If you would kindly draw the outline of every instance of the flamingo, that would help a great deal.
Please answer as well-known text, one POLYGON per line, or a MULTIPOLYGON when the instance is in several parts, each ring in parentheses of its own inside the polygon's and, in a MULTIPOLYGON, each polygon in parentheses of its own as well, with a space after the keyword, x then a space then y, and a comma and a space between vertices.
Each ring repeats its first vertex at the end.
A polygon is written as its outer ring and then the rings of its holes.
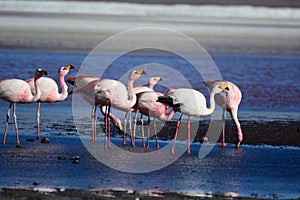
POLYGON ((198 116, 198 117, 211 115, 215 108, 215 103, 214 96, 219 93, 225 90, 229 90, 228 85, 221 83, 217 84, 211 89, 210 98, 210 106, 208 109, 206 106, 206 100, 203 94, 193 89, 187 88, 171 89, 167 95, 162 96, 158 97, 157 101, 165 104, 165 105, 173 107, 177 111, 181 112, 180 118, 177 122, 173 145, 172 146, 171 153, 174 154, 174 149, 182 116, 187 114, 188 118, 188 154, 190 154, 190 116, 198 116))
MULTIPOLYGON (((126 145, 126 129, 127 121, 129 121, 130 132, 131 138, 131 144, 134 148, 134 146, 131 127, 130 114, 133 109, 132 107, 135 105, 137 97, 136 96, 133 85, 134 81, 138 79, 142 74, 146 74, 144 70, 133 70, 129 75, 127 89, 124 84, 119 81, 110 79, 102 79, 94 86, 95 101, 101 105, 106 106, 109 114, 110 110, 110 107, 112 107, 122 111, 125 111, 126 113, 124 120, 124 135, 123 144, 126 145)), ((106 114, 105 119, 105 123, 108 129, 109 127, 109 119, 106 114)), ((110 138, 108 134, 108 143, 110 138)), ((109 148, 109 142, 108 145, 109 148)))
MULTIPOLYGON (((98 105, 96 106, 95 107, 94 97, 85 92, 85 90, 81 90, 93 81, 94 86, 99 80, 101 79, 95 76, 81 75, 83 76, 78 76, 75 78, 69 78, 68 77, 67 82, 74 86, 72 93, 76 93, 79 92, 85 101, 92 105, 92 110, 91 114, 92 122, 92 141, 95 142, 96 140, 96 110, 98 105)), ((121 120, 116 117, 111 113, 109 113, 109 116, 112 120, 114 125, 119 128, 120 132, 121 131, 123 130, 121 122, 121 120)), ((105 109, 101 109, 102 114, 105 115, 104 110, 105 109)), ((89 86, 92 87, 92 85, 89 86)))
MULTIPOLYGON (((71 65, 66 65, 68 66, 61 67, 58 72, 58 76, 61 88, 62 88, 62 91, 63 92, 59 93, 57 84, 56 83, 53 79, 47 77, 43 77, 38 80, 40 87, 41 92, 41 96, 38 101, 37 111, 36 116, 37 114, 37 138, 35 139, 39 140, 40 136, 40 107, 41 103, 49 103, 63 101, 68 97, 68 87, 65 81, 64 77, 68 74, 70 70, 75 68, 71 65)), ((25 81, 30 85, 30 86, 32 93, 32 94, 36 94, 36 90, 34 86, 34 78, 32 78, 25 81)))
POLYGON ((13 103, 14 119, 16 134, 16 143, 17 147, 20 147, 20 143, 18 133, 17 121, 16 108, 16 103, 31 103, 37 101, 41 96, 41 90, 39 84, 38 79, 40 79, 44 74, 47 75, 46 71, 42 69, 37 69, 34 74, 34 85, 37 92, 33 96, 29 85, 26 81, 19 79, 8 79, 0 81, 0 98, 3 100, 10 102, 10 103, 7 114, 6 123, 2 144, 5 144, 6 139, 6 135, 8 127, 8 122, 10 115, 10 110, 13 103))
MULTIPOLYGON (((175 111, 173 108, 169 113, 168 110, 168 106, 165 105, 161 103, 157 102, 159 96, 163 96, 163 94, 159 92, 149 91, 148 92, 144 92, 138 96, 137 105, 136 103, 137 111, 138 113, 138 111, 142 114, 154 118, 153 122, 155 137, 156 135, 156 148, 159 149, 158 140, 156 129, 156 122, 155 120, 156 118, 164 122, 168 121, 172 118, 175 113, 175 111)), ((149 148, 149 137, 150 127, 148 124, 148 131, 147 148, 149 148)), ((143 135, 144 135, 143 131, 143 127, 142 130, 143 135)))
POLYGON ((215 85, 220 83, 225 84, 229 87, 229 91, 224 91, 215 95, 215 100, 218 105, 223 108, 222 121, 222 139, 219 145, 223 147, 226 146, 225 139, 225 112, 228 111, 231 115, 231 117, 235 123, 237 130, 237 141, 235 147, 239 148, 240 144, 243 139, 243 135, 242 131, 241 126, 238 119, 238 107, 241 101, 242 95, 242 94, 239 88, 234 84, 228 81, 224 80, 217 80, 213 81, 207 81, 205 82, 209 89, 212 90, 215 85))
MULTIPOLYGON (((134 87, 134 92, 137 96, 137 102, 138 100, 140 95, 145 92, 149 91, 154 92, 154 86, 160 81, 162 81, 161 77, 157 76, 155 77, 151 77, 148 82, 148 87, 146 86, 138 86, 134 87)), ((137 116, 139 112, 139 111, 135 104, 134 109, 134 110, 136 113, 134 120, 133 139, 135 139, 136 131, 137 116)), ((144 147, 144 126, 142 114, 141 112, 140 120, 142 125, 142 147, 144 147)), ((148 123, 150 120, 148 115, 148 117, 148 123)), ((149 129, 149 126, 148 127, 149 129)))

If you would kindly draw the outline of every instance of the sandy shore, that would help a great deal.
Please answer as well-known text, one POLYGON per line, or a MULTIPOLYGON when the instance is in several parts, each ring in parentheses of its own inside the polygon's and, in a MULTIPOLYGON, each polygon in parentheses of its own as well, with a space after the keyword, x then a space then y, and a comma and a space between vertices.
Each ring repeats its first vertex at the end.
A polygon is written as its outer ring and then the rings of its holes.
MULTIPOLYGON (((102 41, 115 34, 128 29, 146 27, 160 27, 173 29, 186 34, 194 39, 204 46, 210 52, 229 52, 227 51, 250 52, 287 53, 300 53, 300 24, 297 18, 297 10, 287 10, 290 17, 284 15, 285 10, 256 10, 248 7, 240 7, 250 14, 245 14, 237 8, 227 8, 226 13, 213 13, 222 11, 221 7, 208 7, 204 14, 199 13, 195 16, 188 13, 184 13, 177 16, 171 10, 164 14, 159 6, 152 13, 151 9, 142 12, 150 12, 149 15, 144 13, 133 13, 142 9, 137 6, 127 14, 118 14, 117 11, 111 10, 114 14, 106 14, 110 10, 99 10, 99 14, 94 13, 94 11, 78 14, 80 11, 69 9, 67 13, 51 10, 45 12, 35 11, 30 11, 31 8, 25 8, 25 10, 12 8, 0 9, 0 48, 7 48, 59 49, 80 50, 89 51, 102 41), (257 13, 258 17, 248 17, 252 12, 257 13), (263 15, 268 11, 269 15, 263 15), (278 17, 275 12, 279 12, 278 17)), ((117 9, 118 5, 111 5, 106 9, 117 9)), ((149 37, 148 36, 132 36, 143 41, 143 37, 149 37)), ((157 35, 155 39, 164 40, 165 38, 157 35)), ((174 9, 180 11, 181 7, 174 7, 174 9)), ((40 9, 44 9, 41 1, 40 9)), ((60 9, 67 9, 63 7, 60 9)))

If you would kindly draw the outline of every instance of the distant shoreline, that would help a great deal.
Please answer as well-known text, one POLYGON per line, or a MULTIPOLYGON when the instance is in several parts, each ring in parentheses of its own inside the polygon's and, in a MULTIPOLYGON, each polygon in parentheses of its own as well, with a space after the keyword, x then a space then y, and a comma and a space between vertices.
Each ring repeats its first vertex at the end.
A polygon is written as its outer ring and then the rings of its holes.
MULTIPOLYGON (((86 2, 90 1, 109 2, 125 2, 129 3, 148 4, 155 4, 170 5, 179 4, 200 5, 219 5, 223 6, 234 5, 248 5, 253 6, 274 7, 282 7, 299 8, 300 6, 300 1, 294 0, 288 0, 284 1, 280 0, 255 0, 257 1, 249 0, 225 0, 227 1, 221 0, 163 0, 165 1, 157 0, 124 0, 126 1, 120 0, 74 0, 77 1, 82 1, 86 2)), ((64 0, 67 1, 75 1, 73 0, 64 0)))

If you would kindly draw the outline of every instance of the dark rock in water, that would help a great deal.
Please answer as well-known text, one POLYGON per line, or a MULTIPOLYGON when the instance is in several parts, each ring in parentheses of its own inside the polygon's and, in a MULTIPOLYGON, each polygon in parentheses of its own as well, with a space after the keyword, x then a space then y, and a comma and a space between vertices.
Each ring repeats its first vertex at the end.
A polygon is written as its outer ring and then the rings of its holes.
POLYGON ((31 138, 27 138, 26 141, 27 142, 34 142, 35 140, 31 138))
POLYGON ((57 159, 60 160, 66 160, 65 156, 58 156, 57 159))
POLYGON ((79 160, 81 158, 79 156, 75 156, 70 159, 72 160, 79 160))
POLYGON ((41 141, 41 143, 47 144, 45 143, 50 143, 50 139, 48 138, 43 138, 41 141))
POLYGON ((75 156, 71 158, 72 162, 72 163, 76 164, 80 163, 79 162, 80 157, 79 156, 75 156))
POLYGON ((34 185, 36 186, 40 184, 39 183, 38 181, 34 181, 33 184, 34 185))
POLYGON ((79 163, 79 160, 73 160, 72 163, 77 164, 79 163))
POLYGON ((18 145, 17 143, 16 148, 23 148, 25 147, 19 144, 18 145))

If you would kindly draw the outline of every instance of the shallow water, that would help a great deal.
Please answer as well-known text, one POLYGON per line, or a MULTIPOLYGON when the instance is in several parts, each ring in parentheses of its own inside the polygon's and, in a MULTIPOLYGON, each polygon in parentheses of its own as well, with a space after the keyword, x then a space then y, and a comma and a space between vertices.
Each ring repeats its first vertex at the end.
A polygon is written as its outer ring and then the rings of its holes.
MULTIPOLYGON (((300 83, 298 79, 300 75, 300 57, 297 55, 260 54, 242 53, 224 53, 211 55, 213 60, 216 64, 223 78, 232 82, 239 86, 243 94, 242 102, 240 105, 240 111, 246 111, 291 112, 300 113, 300 108, 299 100, 300 94, 300 83)), ((59 67, 69 64, 74 65, 77 70, 69 72, 68 77, 75 77, 77 71, 88 54, 86 52, 42 51, 20 50, 0 50, 0 80, 10 78, 16 78, 27 79, 33 76, 33 73, 36 68, 45 68, 50 74, 47 76, 57 80, 57 71, 59 67)), ((112 63, 108 70, 105 71, 104 77, 117 79, 133 67, 143 65, 149 63, 157 63, 172 67, 185 77, 190 83, 192 87, 199 90, 208 97, 208 92, 203 83, 202 77, 195 73, 188 62, 180 57, 169 54, 128 54, 120 57, 112 63)), ((141 84, 146 84, 149 77, 156 72, 151 71, 151 64, 148 68, 148 75, 142 78, 136 83, 141 84)), ((167 80, 174 79, 173 74, 166 73, 162 74, 164 70, 160 70, 158 75, 167 80)), ((162 86, 167 84, 162 81, 155 89, 165 93, 168 89, 162 86)), ((174 83, 173 86, 182 87, 181 83, 174 83)), ((105 67, 100 64, 95 67, 105 67)), ((93 76, 98 74, 89 74, 93 76)))
MULTIPOLYGON (((189 156, 185 154, 169 166, 153 172, 136 174, 120 172, 104 165, 89 154, 78 137, 50 137, 50 144, 39 144, 28 142, 23 138, 22 142, 27 146, 23 149, 17 149, 12 145, 14 138, 9 136, 9 144, 1 149, 1 160, 6 162, 0 162, 1 169, 0 174, 1 178, 0 187, 26 188, 58 188, 62 189, 66 188, 81 189, 103 189, 119 191, 149 191, 174 192, 187 195, 200 196, 208 196, 215 194, 230 196, 272 198, 299 198, 300 192, 300 174, 299 167, 300 153, 299 148, 286 147, 254 146, 242 145, 241 149, 236 150, 232 144, 224 148, 216 146, 204 159, 198 158, 198 151, 201 147, 200 143, 192 145, 192 152, 189 156), (70 158, 74 156, 80 156, 79 164, 73 164, 70 158), (65 156, 67 160, 58 160, 57 156, 65 156), (40 185, 33 187, 33 181, 38 181, 40 185)), ((186 144, 179 142, 178 146, 186 144)), ((166 142, 161 142, 162 147, 166 142)), ((129 158, 128 162, 133 162, 129 158)))
MULTIPOLYGON (((197 196, 215 194, 226 194, 251 197, 276 198, 299 198, 300 194, 299 148, 288 147, 254 146, 244 145, 237 151, 230 143, 225 149, 215 146, 205 159, 199 159, 198 154, 201 144, 197 143, 192 144, 192 155, 188 157, 185 153, 180 159, 165 168, 149 173, 134 174, 121 172, 110 168, 99 162, 89 154, 78 137, 72 115, 72 100, 70 96, 66 101, 58 103, 43 104, 41 110, 41 128, 42 136, 50 137, 51 144, 38 144, 25 141, 26 137, 34 138, 36 125, 35 116, 36 104, 18 105, 17 110, 21 142, 26 148, 17 150, 14 145, 14 130, 12 120, 9 128, 7 145, 1 147, 0 182, 0 187, 33 187, 32 183, 37 180, 41 183, 38 187, 88 189, 95 189, 99 188, 119 190, 155 190, 169 192, 176 192, 197 196), (74 164, 68 159, 75 155, 80 155, 80 164, 74 164), (62 155, 66 156, 67 160, 61 161, 56 158, 62 155)), ((212 55, 224 79, 230 80, 238 85, 243 93, 243 98, 240 108, 240 116, 243 121, 252 120, 259 122, 264 121, 270 122, 278 120, 282 122, 299 121, 300 117, 299 90, 300 57, 296 55, 253 54, 225 53, 212 55)), ((31 77, 35 69, 39 67, 46 69, 50 77, 57 80, 56 74, 59 67, 69 64, 75 65, 76 70, 70 72, 69 77, 76 76, 79 67, 87 55, 86 52, 43 51, 21 50, 0 50, 0 79, 15 78, 27 79, 31 77)), ((161 54, 146 54, 140 53, 126 55, 115 61, 109 70, 105 71, 105 77, 119 78, 132 67, 148 63, 160 63, 165 65, 172 66, 189 80, 194 89, 198 89, 208 96, 208 92, 200 78, 186 69, 190 69, 187 62, 173 55, 161 54)), ((8 102, 0 101, 0 106, 2 125, 0 129, 4 128, 5 114, 7 110, 8 102)), ((140 84, 146 83, 149 76, 155 73, 149 68, 148 76, 141 79, 140 84)), ((174 79, 169 73, 159 74, 165 80, 174 79)), ((184 141, 176 143, 177 148, 187 145, 184 141)), ((156 88, 164 92, 168 89, 160 85, 156 88)), ((116 143, 121 143, 117 137, 111 140, 116 143)), ((162 146, 171 141, 160 141, 162 146)), ((88 135, 91 130, 87 129, 88 135)), ((251 135, 256 133, 245 133, 251 135)))

